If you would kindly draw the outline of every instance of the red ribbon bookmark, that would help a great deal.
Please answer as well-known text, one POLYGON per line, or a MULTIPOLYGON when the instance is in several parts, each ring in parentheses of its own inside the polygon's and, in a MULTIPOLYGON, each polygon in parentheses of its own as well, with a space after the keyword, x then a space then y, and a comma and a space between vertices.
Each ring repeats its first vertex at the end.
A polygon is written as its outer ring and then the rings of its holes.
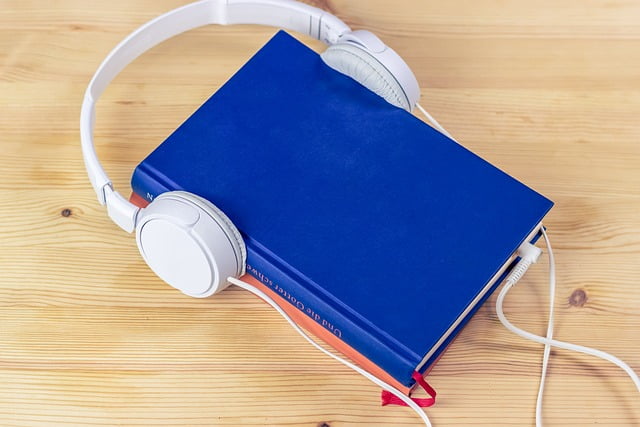
MULTIPOLYGON (((429 407, 435 404, 437 392, 424 380, 422 375, 415 370, 412 374, 412 378, 425 390, 430 397, 428 398, 411 398, 419 407, 429 407)), ((381 395, 382 406, 391 405, 408 406, 406 403, 390 392, 386 390, 382 390, 381 395)))

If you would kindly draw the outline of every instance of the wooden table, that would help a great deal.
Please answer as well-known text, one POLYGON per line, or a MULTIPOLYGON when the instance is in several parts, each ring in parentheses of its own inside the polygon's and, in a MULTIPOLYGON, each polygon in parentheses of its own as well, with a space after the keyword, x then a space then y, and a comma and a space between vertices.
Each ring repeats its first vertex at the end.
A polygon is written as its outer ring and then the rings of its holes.
MULTIPOLYGON (((169 288, 151 273, 139 255, 134 240, 109 221, 90 188, 81 158, 78 123, 82 94, 93 72, 110 49, 137 26, 185 1, 3 1, 0 12, 0 426, 213 425, 361 426, 421 425, 408 408, 380 407, 377 387, 311 348, 269 307, 246 292, 234 288, 207 300, 190 299, 169 288)), ((557 254, 558 281, 556 337, 612 352, 640 371, 640 2, 612 1, 361 1, 316 1, 354 27, 372 29, 411 64, 423 88, 422 103, 467 147, 557 202, 546 222, 557 254)), ((241 27, 199 29, 166 42, 125 69, 98 104, 97 149, 117 187, 126 191, 133 167, 271 36, 273 28, 241 27)), ((482 308, 428 377, 439 393, 438 405, 428 410, 435 426, 532 425, 542 349, 507 332, 496 319, 493 298, 482 308)), ((630 380, 616 367, 593 357, 553 350, 544 409, 547 426, 640 425, 640 399, 630 380)), ((545 261, 534 267, 507 300, 506 311, 514 323, 536 333, 544 333, 548 296, 547 266, 545 261)))

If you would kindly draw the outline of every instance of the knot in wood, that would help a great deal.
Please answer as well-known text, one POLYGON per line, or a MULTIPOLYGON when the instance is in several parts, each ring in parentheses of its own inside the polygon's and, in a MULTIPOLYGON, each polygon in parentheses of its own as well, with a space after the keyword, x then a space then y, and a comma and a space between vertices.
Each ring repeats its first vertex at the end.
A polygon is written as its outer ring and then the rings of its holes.
POLYGON ((583 289, 577 289, 573 291, 568 300, 569 301, 569 305, 575 307, 583 307, 586 303, 588 299, 586 291, 583 289))

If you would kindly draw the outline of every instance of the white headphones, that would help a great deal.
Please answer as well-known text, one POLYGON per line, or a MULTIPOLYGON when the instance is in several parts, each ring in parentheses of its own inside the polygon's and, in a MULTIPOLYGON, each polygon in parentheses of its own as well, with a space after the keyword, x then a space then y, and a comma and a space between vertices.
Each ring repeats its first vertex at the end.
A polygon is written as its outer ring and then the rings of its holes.
POLYGON ((96 102, 107 86, 123 68, 144 52, 173 36, 204 25, 258 24, 284 28, 314 37, 330 46, 321 56, 325 63, 334 69, 353 78, 394 105, 409 111, 415 106, 420 96, 418 83, 413 73, 401 57, 373 34, 363 30, 352 31, 344 22, 323 10, 290 0, 203 0, 183 6, 160 16, 137 29, 112 50, 99 67, 86 90, 81 112, 80 130, 84 161, 91 182, 100 203, 106 205, 109 216, 116 224, 128 232, 136 231, 136 240, 142 256, 153 271, 168 284, 193 297, 207 297, 228 287, 227 277, 240 277, 244 272, 246 261, 246 248, 240 233, 225 214, 208 201, 188 192, 172 191, 160 195, 144 209, 138 208, 114 190, 113 186, 97 157, 93 141, 96 102))
MULTIPOLYGON (((419 99, 419 85, 406 63, 390 48, 368 31, 353 31, 338 18, 322 10, 290 0, 202 0, 171 11, 145 24, 116 46, 98 68, 86 91, 81 112, 81 140, 84 160, 90 180, 101 204, 107 206, 108 214, 115 223, 128 232, 135 230, 138 247, 146 262, 157 275, 172 286, 193 297, 207 297, 226 288, 230 281, 262 298, 283 315, 296 331, 321 351, 360 373, 404 402, 418 414, 427 426, 432 426, 425 413, 406 395, 352 363, 324 349, 307 336, 270 297, 252 286, 236 279, 245 272, 246 250, 241 234, 225 214, 208 201, 188 192, 174 191, 161 194, 144 209, 136 207, 115 191, 96 155, 93 139, 96 101, 113 78, 127 65, 141 54, 170 37, 206 24, 256 24, 276 26, 306 34, 330 45, 321 56, 327 65, 353 78, 394 105, 411 111, 419 99)), ((552 315, 546 338, 533 335, 510 324, 502 312, 502 302, 507 292, 533 261, 525 257, 508 278, 497 300, 498 317, 508 329, 528 339, 546 344, 542 375, 536 410, 537 423, 541 418, 541 400, 550 345, 594 355, 609 360, 625 370, 640 391, 640 379, 627 364, 606 353, 552 339, 552 315)), ((551 295, 555 285, 553 257, 549 244, 551 295)), ((431 116, 418 105, 423 114, 443 133, 448 134, 431 116)))

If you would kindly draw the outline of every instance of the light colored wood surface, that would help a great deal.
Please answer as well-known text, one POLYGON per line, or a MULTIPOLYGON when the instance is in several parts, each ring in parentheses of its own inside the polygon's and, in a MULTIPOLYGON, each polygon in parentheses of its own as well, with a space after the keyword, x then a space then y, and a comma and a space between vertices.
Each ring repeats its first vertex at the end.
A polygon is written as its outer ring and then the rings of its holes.
MULTIPOLYGON (((308 346, 266 304, 235 288, 207 300, 189 299, 168 288, 150 272, 138 254, 133 238, 113 226, 97 203, 85 175, 79 146, 78 121, 82 93, 97 65, 115 44, 140 24, 184 1, 2 1, 0 12, 0 426, 103 425, 283 425, 292 426, 421 425, 409 409, 378 406, 378 388, 308 346)), ((423 104, 466 146, 557 202, 546 222, 558 256, 557 337, 612 352, 640 371, 640 37, 640 3, 632 0, 604 1, 396 1, 357 1, 322 2, 355 28, 368 27, 392 46, 411 64, 423 88, 423 104)), ((168 41, 134 63, 114 82, 99 105, 96 133, 99 153, 118 188, 126 190, 133 167, 271 36, 273 29, 244 26, 200 29, 168 41)), ((436 426, 532 426, 542 347, 512 336, 496 320, 492 299, 478 313, 428 377, 441 396, 436 407, 427 410, 436 426)), ((639 397, 630 382, 618 368, 587 356, 553 350, 543 418, 549 426, 640 425, 639 397)), ((534 267, 508 299, 506 312, 517 325, 542 334, 547 307, 546 260, 534 267)))

